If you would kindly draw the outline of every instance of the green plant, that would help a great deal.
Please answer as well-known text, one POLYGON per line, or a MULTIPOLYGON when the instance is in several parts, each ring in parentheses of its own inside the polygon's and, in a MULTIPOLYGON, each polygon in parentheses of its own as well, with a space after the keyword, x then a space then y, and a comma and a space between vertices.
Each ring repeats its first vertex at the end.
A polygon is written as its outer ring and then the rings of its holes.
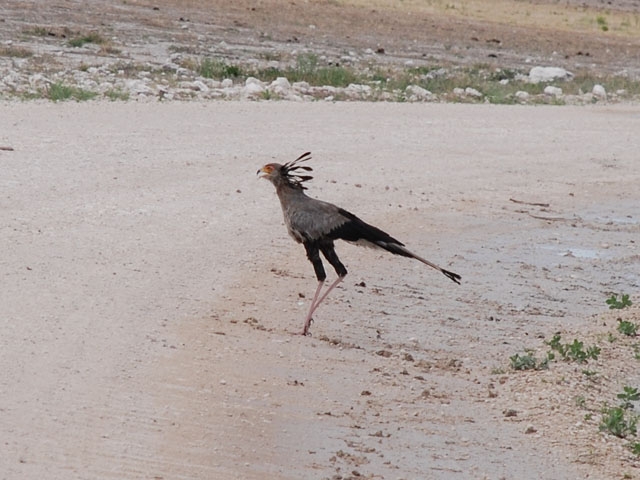
POLYGON ((601 15, 599 15, 596 19, 596 21, 601 30, 606 32, 609 28, 607 24, 607 21, 605 17, 601 15))
POLYGON ((528 351, 523 355, 517 354, 510 357, 510 361, 511 367, 515 370, 539 370, 548 368, 548 358, 540 361, 534 356, 532 352, 528 351))
POLYGON ((633 401, 637 401, 640 400, 640 393, 637 388, 630 387, 624 385, 622 393, 617 394, 617 398, 621 399, 623 402, 620 407, 627 410, 634 408, 633 401))
POLYGON ((97 32, 88 34, 73 38, 68 41, 69 46, 74 47, 81 47, 88 43, 102 44, 106 41, 97 32))
MULTIPOLYGON (((594 345, 584 349, 584 343, 575 339, 574 339, 573 343, 567 344, 561 343, 561 336, 557 333, 550 341, 545 343, 550 346, 552 350, 560 354, 563 359, 567 361, 576 361, 580 363, 585 363, 590 359, 597 360, 601 350, 598 346, 594 345)), ((552 361, 555 357, 553 352, 549 352, 548 356, 552 361)))
POLYGON ((617 331, 627 336, 636 336, 638 327, 638 325, 632 322, 624 320, 619 319, 619 322, 617 327, 617 331))
POLYGON ((624 438, 630 435, 636 435, 637 431, 637 425, 638 417, 632 414, 627 413, 627 410, 621 407, 609 407, 605 406, 602 411, 602 417, 600 425, 600 431, 606 431, 620 438, 624 438))
POLYGON ((112 101, 119 101, 117 100, 125 101, 129 99, 129 93, 120 89, 111 89, 106 92, 105 91, 105 96, 112 101))
POLYGON ((631 451, 636 455, 640 456, 640 442, 632 442, 630 446, 631 451))
POLYGON ((629 299, 629 294, 622 294, 619 301, 616 294, 612 294, 612 296, 605 301, 609 306, 610 309, 622 309, 632 305, 632 303, 629 299))
POLYGON ((239 65, 229 64, 223 61, 209 58, 205 58, 198 64, 193 67, 200 76, 207 78, 214 78, 218 79, 231 78, 237 78, 242 76, 246 76, 246 74, 239 65))
POLYGON ((47 98, 53 101, 60 101, 74 99, 80 101, 88 100, 96 96, 96 93, 88 91, 78 88, 65 85, 59 82, 49 85, 46 94, 47 98))
POLYGON ((320 66, 317 55, 310 53, 298 55, 295 67, 285 70, 285 76, 291 81, 307 81, 310 85, 323 86, 345 87, 352 83, 358 83, 365 82, 366 78, 357 76, 353 70, 339 65, 334 65, 320 66))

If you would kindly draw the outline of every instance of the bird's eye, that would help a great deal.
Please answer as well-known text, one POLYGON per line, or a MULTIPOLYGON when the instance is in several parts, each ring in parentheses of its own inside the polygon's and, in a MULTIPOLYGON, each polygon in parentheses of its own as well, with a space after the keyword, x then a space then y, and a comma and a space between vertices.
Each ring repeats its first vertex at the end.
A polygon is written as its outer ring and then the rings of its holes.
POLYGON ((262 170, 266 173, 269 174, 273 172, 273 166, 269 165, 265 165, 262 170))

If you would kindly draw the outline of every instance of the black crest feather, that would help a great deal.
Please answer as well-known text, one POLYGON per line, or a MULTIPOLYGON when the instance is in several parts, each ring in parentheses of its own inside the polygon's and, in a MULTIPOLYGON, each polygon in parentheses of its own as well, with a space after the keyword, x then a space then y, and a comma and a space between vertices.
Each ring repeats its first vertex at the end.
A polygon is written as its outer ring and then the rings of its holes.
POLYGON ((304 165, 300 165, 300 163, 305 162, 311 159, 311 152, 305 152, 296 159, 290 162, 286 163, 282 166, 282 175, 287 181, 291 185, 302 189, 306 189, 303 183, 311 180, 313 177, 309 175, 302 175, 294 172, 301 170, 308 172, 313 171, 312 167, 304 165))

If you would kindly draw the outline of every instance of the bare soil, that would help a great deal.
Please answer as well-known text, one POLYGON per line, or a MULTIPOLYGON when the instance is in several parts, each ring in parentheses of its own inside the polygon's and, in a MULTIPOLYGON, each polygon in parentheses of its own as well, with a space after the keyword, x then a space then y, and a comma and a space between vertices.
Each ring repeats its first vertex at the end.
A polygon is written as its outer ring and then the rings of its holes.
MULTIPOLYGON (((0 264, 0 406, 1 478, 405 479, 584 479, 640 478, 640 462, 627 441, 600 431, 601 407, 616 404, 624 385, 640 387, 634 339, 617 332, 618 318, 640 323, 638 307, 609 313, 604 301, 612 293, 629 293, 637 305, 640 283, 638 138, 640 110, 636 105, 565 107, 357 103, 205 102, 50 103, 3 103, 0 118, 0 239, 5 251, 0 264), (350 273, 317 313, 310 338, 297 336, 316 283, 303 249, 287 237, 276 196, 270 184, 256 180, 255 171, 266 162, 291 160, 307 149, 313 151, 315 174, 309 194, 338 204, 396 236, 417 253, 463 276, 461 287, 417 262, 344 244, 337 248, 350 273), (554 333, 602 348, 600 357, 585 364, 555 361, 548 370, 515 372, 508 358, 529 348, 541 359, 554 333)), ((636 38, 622 31, 608 35, 581 26, 553 29, 553 41, 535 41, 536 25, 487 21, 479 12, 440 8, 423 11, 419 3, 368 6, 335 2, 207 2, 185 2, 178 8, 170 2, 62 2, 2 4, 1 35, 17 25, 110 28, 151 58, 157 45, 190 43, 196 30, 202 44, 221 38, 243 55, 258 45, 320 45, 324 48, 383 48, 390 61, 440 54, 467 62, 483 61, 487 52, 499 51, 498 59, 545 58, 563 44, 571 62, 579 48, 596 67, 613 72, 637 62, 636 38)), ((586 7, 565 3, 506 2, 502 5, 574 12, 586 7)), ((609 15, 635 14, 634 2, 622 2, 609 15)), ((613 9, 596 4, 585 8, 590 16, 613 9)))
POLYGON ((315 51, 339 63, 344 54, 370 49, 378 53, 376 62, 400 65, 410 60, 416 65, 490 65, 496 68, 526 69, 536 65, 562 66, 576 73, 588 72, 595 75, 620 74, 637 78, 640 74, 640 2, 636 0, 605 2, 601 0, 527 1, 500 0, 456 2, 405 0, 286 1, 278 0, 241 0, 233 2, 214 0, 191 0, 179 2, 168 0, 114 2, 67 0, 44 2, 21 0, 0 5, 0 41, 11 41, 45 55, 39 68, 45 70, 60 66, 92 65, 112 57, 163 64, 171 52, 179 51, 238 60, 277 59, 292 52, 315 51), (68 49, 67 40, 96 32, 109 42, 100 49, 68 49))

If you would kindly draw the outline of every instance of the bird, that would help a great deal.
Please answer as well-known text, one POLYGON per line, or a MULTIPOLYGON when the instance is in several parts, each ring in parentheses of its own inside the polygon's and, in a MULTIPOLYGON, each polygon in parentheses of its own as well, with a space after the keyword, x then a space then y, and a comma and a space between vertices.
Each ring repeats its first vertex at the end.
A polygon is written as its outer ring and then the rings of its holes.
POLYGON ((314 178, 302 172, 312 172, 313 168, 303 163, 311 159, 311 152, 305 152, 296 159, 283 164, 269 163, 260 168, 257 172, 258 177, 270 181, 274 186, 281 205, 285 224, 289 234, 296 242, 304 246, 308 260, 312 263, 318 284, 303 326, 302 335, 308 335, 315 311, 337 285, 343 281, 348 272, 335 251, 335 241, 342 240, 353 244, 385 250, 393 254, 417 260, 430 267, 439 271, 455 283, 460 284, 461 276, 415 254, 408 250, 403 243, 376 227, 367 223, 348 211, 331 203, 308 196, 305 192, 307 188, 305 183, 314 178), (336 272, 338 278, 321 294, 322 288, 327 277, 320 254, 326 259, 336 272))

